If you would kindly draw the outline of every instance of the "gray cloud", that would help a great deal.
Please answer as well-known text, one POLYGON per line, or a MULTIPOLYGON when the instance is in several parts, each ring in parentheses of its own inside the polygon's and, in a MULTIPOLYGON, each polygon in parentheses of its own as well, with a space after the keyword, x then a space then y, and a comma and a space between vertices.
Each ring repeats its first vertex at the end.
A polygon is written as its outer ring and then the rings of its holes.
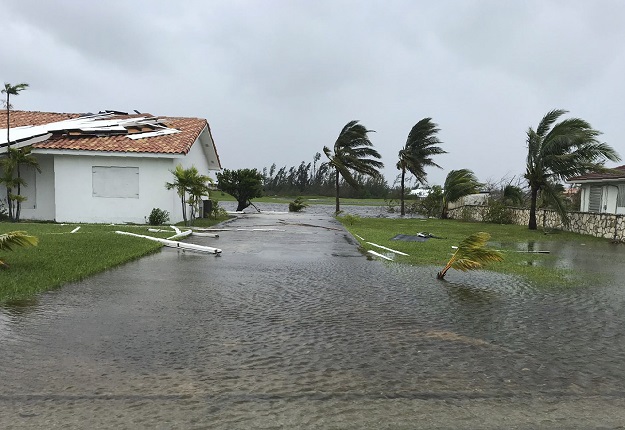
POLYGON ((483 180, 523 174, 525 131, 553 107, 564 107, 604 132, 604 139, 625 154, 623 116, 625 51, 622 46, 625 5, 621 1, 597 0, 503 2, 494 0, 451 1, 291 1, 283 0, 210 2, 126 1, 86 2, 70 1, 0 0, 10 35, 0 43, 0 55, 4 58, 1 79, 7 82, 29 82, 31 87, 14 100, 15 108, 60 111, 93 111, 106 108, 143 111, 156 114, 198 116, 208 118, 225 168, 297 165, 333 142, 344 123, 356 118, 377 132, 371 137, 386 162, 385 176, 391 183, 396 174, 395 159, 412 125, 424 117, 432 117, 441 127, 441 138, 449 154, 440 157, 444 171, 430 171, 430 183, 441 183, 448 170, 469 167, 483 180))

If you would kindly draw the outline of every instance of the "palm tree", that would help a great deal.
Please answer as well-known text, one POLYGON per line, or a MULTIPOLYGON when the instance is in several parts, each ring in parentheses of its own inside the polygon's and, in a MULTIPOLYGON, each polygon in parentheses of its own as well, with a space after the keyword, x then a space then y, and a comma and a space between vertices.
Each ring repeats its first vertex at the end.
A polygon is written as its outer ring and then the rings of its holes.
POLYGON ((525 197, 523 191, 520 187, 510 184, 508 184, 503 188, 502 193, 502 201, 504 204, 515 205, 519 206, 523 204, 524 198, 525 197))
MULTIPOLYGON (((36 246, 38 242, 37 237, 32 236, 28 235, 23 231, 14 231, 9 233, 0 234, 0 251, 11 251, 14 246, 36 246)), ((6 268, 10 267, 4 261, 4 260, 0 258, 0 267, 6 268)))
POLYGON ((340 213, 339 192, 340 175, 350 185, 358 189, 359 185, 353 176, 352 171, 374 177, 381 176, 379 169, 383 168, 383 163, 376 160, 382 158, 376 150, 372 148, 373 144, 366 135, 373 130, 368 130, 362 124, 358 124, 358 120, 353 120, 345 125, 339 135, 334 145, 333 151, 324 146, 323 151, 329 160, 329 165, 335 169, 336 207, 336 213, 340 213))
POLYGON ((530 204, 529 229, 533 230, 537 229, 536 218, 536 203, 539 192, 556 202, 556 209, 566 224, 568 220, 563 202, 553 185, 569 177, 583 175, 589 172, 606 170, 603 166, 604 160, 617 161, 621 159, 613 148, 605 143, 599 142, 597 138, 601 133, 591 127, 589 123, 579 118, 571 118, 555 123, 562 115, 568 113, 566 110, 552 110, 545 115, 535 130, 530 127, 527 132, 527 141, 528 151, 525 178, 528 182, 530 189, 530 204))
POLYGON ((17 96, 24 89, 28 88, 29 84, 25 83, 21 83, 16 85, 12 85, 8 83, 4 83, 4 88, 0 92, 1 93, 6 95, 6 103, 5 101, 7 116, 7 144, 10 149, 10 136, 9 132, 10 126, 10 112, 11 108, 10 101, 10 96, 13 95, 17 96))
POLYGON ((396 167, 401 171, 401 199, 400 211, 401 215, 405 216, 405 175, 407 170, 414 175, 416 181, 421 184, 425 184, 427 175, 424 170, 426 166, 442 167, 432 161, 432 156, 447 153, 443 149, 438 146, 441 142, 436 135, 440 131, 430 118, 424 118, 414 125, 409 134, 404 148, 399 151, 399 160, 396 167))
POLYGON ((437 275, 437 279, 443 279, 447 271, 451 268, 462 271, 474 270, 482 268, 486 263, 490 262, 503 261, 503 256, 498 251, 484 247, 490 238, 490 234, 483 232, 477 232, 464 239, 459 245, 449 261, 446 265, 437 275))
POLYGON ((189 169, 184 169, 181 164, 178 164, 174 170, 170 171, 174 176, 174 181, 170 183, 165 184, 167 190, 175 189, 178 195, 181 199, 182 210, 183 220, 186 226, 187 222, 187 216, 186 197, 187 191, 193 182, 189 169))
POLYGON ((21 185, 27 186, 22 177, 21 176, 21 166, 29 166, 35 169, 40 173, 41 171, 38 161, 31 153, 31 147, 15 148, 8 148, 9 153, 8 157, 13 159, 13 163, 15 167, 17 175, 15 183, 16 185, 17 193, 14 197, 16 202, 15 209, 15 216, 14 218, 15 222, 19 222, 21 213, 21 204, 26 198, 21 195, 21 185))
POLYGON ((453 202, 465 196, 479 192, 481 185, 472 170, 466 169, 460 169, 458 170, 451 170, 448 174, 444 183, 443 196, 443 205, 441 218, 446 219, 448 216, 449 203, 453 202))
POLYGON ((213 179, 208 176, 199 174, 196 168, 192 166, 191 170, 190 179, 191 184, 187 190, 189 197, 188 202, 191 207, 191 220, 194 220, 200 212, 200 206, 202 202, 202 198, 209 195, 210 191, 209 183, 210 184, 214 183, 213 179))

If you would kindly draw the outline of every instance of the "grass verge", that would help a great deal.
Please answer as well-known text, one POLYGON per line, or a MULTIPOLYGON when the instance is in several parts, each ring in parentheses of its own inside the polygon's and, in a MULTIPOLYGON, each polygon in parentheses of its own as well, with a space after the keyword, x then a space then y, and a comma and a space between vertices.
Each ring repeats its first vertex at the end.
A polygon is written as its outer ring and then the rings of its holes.
MULTIPOLYGON (((147 231, 148 226, 130 225, 126 226, 96 225, 66 225, 42 223, 4 223, 0 224, 0 234, 12 231, 21 230, 39 238, 39 246, 27 248, 16 248, 12 251, 2 251, 2 255, 11 268, 0 271, 0 303, 4 303, 27 299, 41 292, 56 288, 68 283, 80 280, 92 275, 157 251, 161 248, 161 244, 144 239, 114 234, 118 230, 159 237, 169 237, 172 233, 152 233, 147 231), (75 233, 69 233, 78 226, 82 227, 75 233)), ((214 225, 224 219, 210 219, 195 223, 204 226, 214 225)))
POLYGON ((526 226, 463 222, 464 221, 433 219, 402 219, 362 218, 347 216, 338 218, 352 234, 362 237, 364 241, 357 238, 363 250, 372 250, 382 253, 386 252, 366 242, 371 242, 409 254, 409 256, 396 255, 395 262, 416 265, 432 265, 442 268, 453 253, 452 247, 474 232, 483 231, 491 235, 492 247, 503 250, 504 261, 488 265, 485 269, 503 273, 522 276, 533 284, 545 287, 566 286, 579 282, 582 274, 568 270, 552 267, 551 263, 556 257, 551 254, 533 254, 516 252, 518 245, 532 243, 556 241, 585 243, 598 242, 605 242, 605 239, 568 232, 558 232, 554 234, 546 234, 542 231, 529 231, 526 226), (411 242, 390 240, 397 234, 415 235, 420 232, 427 232, 442 238, 438 239, 433 238, 423 242, 411 242))

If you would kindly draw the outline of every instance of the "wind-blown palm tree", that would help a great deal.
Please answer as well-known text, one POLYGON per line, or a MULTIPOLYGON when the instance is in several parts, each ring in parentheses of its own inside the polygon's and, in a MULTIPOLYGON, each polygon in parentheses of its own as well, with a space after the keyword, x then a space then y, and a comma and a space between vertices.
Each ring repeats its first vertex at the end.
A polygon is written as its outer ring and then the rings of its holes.
POLYGON ((449 203, 453 202, 465 196, 479 192, 479 190, 482 185, 477 179, 473 171, 466 169, 461 169, 457 170, 451 170, 448 174, 444 183, 443 196, 443 206, 441 218, 446 219, 448 216, 449 203))
POLYGON ((437 275, 437 279, 443 279, 448 270, 451 268, 462 271, 474 270, 482 268, 486 263, 500 261, 504 260, 502 254, 495 250, 486 248, 486 244, 490 238, 490 234, 483 232, 477 232, 464 239, 459 245, 449 261, 446 265, 437 275))
POLYGON ((529 229, 533 230, 537 229, 536 218, 536 204, 539 191, 556 203, 556 209, 566 224, 568 219, 564 205, 553 185, 569 177, 583 175, 592 171, 599 171, 606 170, 603 166, 604 160, 617 161, 621 159, 613 148, 607 144, 599 142, 597 138, 602 133, 592 128, 590 124, 580 118, 571 118, 556 122, 567 110, 558 110, 549 111, 543 118, 535 130, 530 127, 527 132, 527 141, 528 151, 525 178, 528 182, 530 189, 530 202, 529 229))
POLYGON ((353 176, 352 171, 366 175, 376 177, 381 175, 378 169, 383 168, 383 163, 376 160, 381 158, 380 154, 374 149, 372 143, 366 135, 373 130, 367 130, 365 126, 359 124, 357 120, 353 120, 345 125, 339 135, 333 147, 333 151, 324 146, 323 151, 329 160, 329 164, 335 169, 336 176, 335 180, 336 196, 336 213, 340 212, 339 191, 340 176, 350 185, 358 189, 359 185, 353 176))
POLYGON ((437 124, 433 123, 431 118, 424 118, 414 125, 409 134, 404 148, 399 151, 399 160, 396 167, 401 171, 401 201, 400 210, 401 216, 405 215, 405 175, 407 170, 414 175, 416 181, 421 184, 425 184, 427 175, 424 168, 430 166, 442 168, 432 160, 431 156, 446 153, 443 149, 438 146, 441 142, 436 135, 440 131, 437 127, 437 124))
MULTIPOLYGON (((28 235, 23 231, 14 231, 9 233, 0 234, 0 251, 11 251, 16 246, 36 246, 38 242, 37 237, 32 236, 28 235)), ((0 267, 5 268, 9 267, 1 257, 0 260, 0 267)))
POLYGON ((25 83, 15 84, 17 85, 12 85, 8 83, 4 83, 4 88, 0 92, 1 94, 6 94, 6 98, 5 105, 6 103, 7 121, 7 144, 10 148, 10 136, 9 132, 10 128, 10 113, 11 107, 10 100, 10 96, 13 95, 17 96, 24 89, 28 88, 29 84, 25 83))

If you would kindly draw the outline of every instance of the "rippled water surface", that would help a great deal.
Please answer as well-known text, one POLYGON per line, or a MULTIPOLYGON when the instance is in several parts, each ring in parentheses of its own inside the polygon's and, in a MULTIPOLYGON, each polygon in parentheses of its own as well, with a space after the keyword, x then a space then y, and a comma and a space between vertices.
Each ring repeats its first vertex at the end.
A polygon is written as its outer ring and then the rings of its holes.
POLYGON ((512 277, 486 272, 448 275, 448 283, 435 280, 437 268, 400 266, 367 260, 340 224, 323 214, 249 214, 227 225, 231 228, 264 228, 268 231, 223 231, 220 238, 191 238, 192 242, 220 246, 224 251, 220 258, 168 250, 39 297, 35 302, 0 309, 0 428, 17 428, 220 428, 617 428, 625 424, 625 294, 623 282, 624 250, 611 245, 554 250, 556 266, 582 262, 598 273, 597 284, 567 289, 538 289, 512 277))

